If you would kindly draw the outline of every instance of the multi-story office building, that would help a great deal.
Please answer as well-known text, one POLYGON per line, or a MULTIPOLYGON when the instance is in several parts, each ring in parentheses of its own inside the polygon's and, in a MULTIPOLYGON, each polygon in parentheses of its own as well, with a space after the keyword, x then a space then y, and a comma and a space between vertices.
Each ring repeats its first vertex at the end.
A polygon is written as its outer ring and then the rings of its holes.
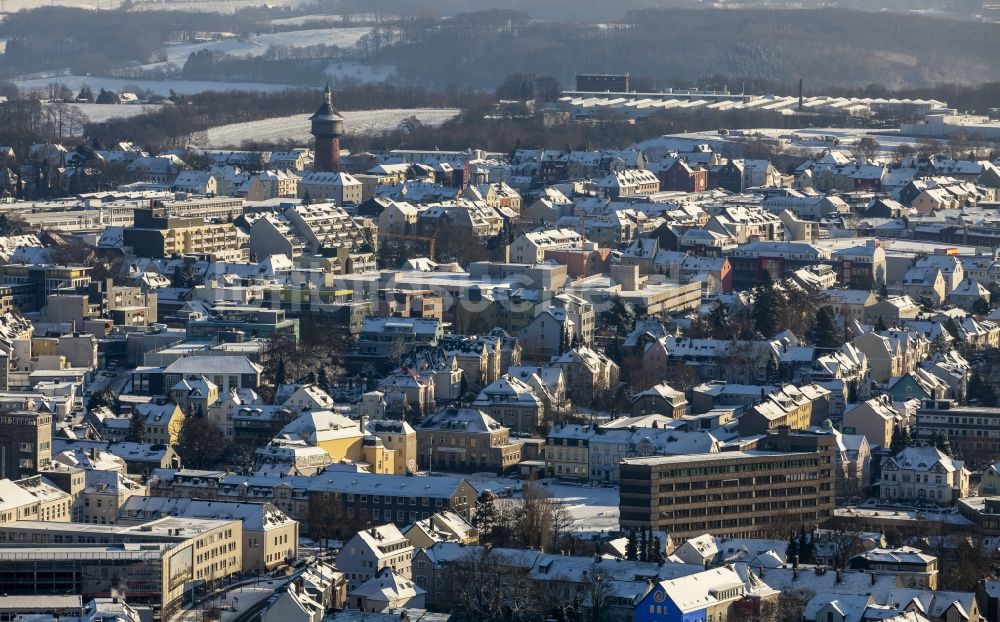
POLYGON ((797 435, 783 431, 764 439, 761 450, 625 459, 620 466, 621 487, 620 492, 621 527, 626 528, 648 528, 665 531, 676 541, 707 533, 722 537, 761 537, 773 533, 787 523, 789 529, 799 525, 819 523, 831 516, 834 508, 835 484, 833 465, 833 436, 797 435))
POLYGON ((90 268, 81 266, 61 266, 30 264, 7 264, 0 267, 0 281, 5 286, 10 288, 12 304, 23 313, 40 310, 45 304, 46 298, 49 294, 67 290, 87 289, 91 281, 90 268))
POLYGON ((133 527, 28 521, 4 525, 0 534, 0 592, 13 595, 88 594, 109 594, 114 591, 127 592, 130 603, 151 605, 165 621, 178 609, 184 596, 194 585, 205 584, 210 588, 244 570, 242 556, 242 524, 240 520, 209 520, 170 517, 133 527))
POLYGON ((985 467, 995 462, 1000 452, 1000 408, 973 406, 961 406, 950 400, 924 400, 917 412, 916 438, 923 444, 932 444, 933 439, 942 433, 947 435, 954 457, 963 461, 973 469, 985 467))

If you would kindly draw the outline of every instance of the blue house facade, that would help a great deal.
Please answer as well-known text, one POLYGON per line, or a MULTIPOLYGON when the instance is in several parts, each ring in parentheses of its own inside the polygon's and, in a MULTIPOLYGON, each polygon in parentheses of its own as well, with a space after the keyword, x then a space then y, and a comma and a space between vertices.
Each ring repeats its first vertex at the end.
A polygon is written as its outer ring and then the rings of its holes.
POLYGON ((655 584, 651 590, 636 605, 634 613, 634 622, 706 622, 707 611, 705 607, 688 611, 682 611, 669 595, 662 584, 655 584))

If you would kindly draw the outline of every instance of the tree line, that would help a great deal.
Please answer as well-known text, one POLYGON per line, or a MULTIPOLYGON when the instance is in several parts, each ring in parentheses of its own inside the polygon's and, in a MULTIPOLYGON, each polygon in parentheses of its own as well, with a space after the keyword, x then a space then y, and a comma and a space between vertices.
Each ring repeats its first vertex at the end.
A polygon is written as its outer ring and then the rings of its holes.
POLYGON ((744 80, 762 79, 785 84, 814 75, 821 66, 824 86, 842 85, 852 87, 884 81, 888 87, 931 86, 943 81, 969 83, 1000 78, 992 59, 1000 55, 1000 25, 942 20, 925 16, 824 9, 804 13, 798 10, 659 8, 631 11, 624 20, 605 27, 584 23, 532 21, 517 11, 481 11, 446 20, 415 20, 390 24, 359 44, 356 51, 360 58, 397 67, 399 75, 412 82, 442 88, 450 84, 488 88, 508 75, 529 66, 534 72, 568 82, 579 70, 651 76, 661 88, 676 80, 692 80, 719 73, 730 89, 737 90, 744 80))

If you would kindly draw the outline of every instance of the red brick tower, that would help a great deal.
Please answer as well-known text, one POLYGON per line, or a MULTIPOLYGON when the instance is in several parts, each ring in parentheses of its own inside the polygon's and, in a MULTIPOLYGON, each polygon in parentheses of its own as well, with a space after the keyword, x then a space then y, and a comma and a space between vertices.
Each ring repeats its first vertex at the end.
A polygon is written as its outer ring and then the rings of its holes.
POLYGON ((311 125, 311 133, 315 139, 315 147, 314 171, 321 172, 336 172, 340 170, 339 154, 340 150, 339 139, 343 132, 344 118, 333 105, 331 87, 327 84, 324 102, 316 112, 310 117, 311 125))

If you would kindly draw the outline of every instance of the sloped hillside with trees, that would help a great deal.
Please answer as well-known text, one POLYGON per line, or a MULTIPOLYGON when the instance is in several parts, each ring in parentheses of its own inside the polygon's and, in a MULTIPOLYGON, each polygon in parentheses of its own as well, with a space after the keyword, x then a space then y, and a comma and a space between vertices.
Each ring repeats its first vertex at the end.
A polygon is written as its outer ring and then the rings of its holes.
POLYGON ((673 8, 632 11, 620 23, 590 24, 533 21, 526 12, 495 10, 460 14, 449 20, 417 19, 382 25, 358 43, 358 54, 366 60, 397 66, 400 78, 440 89, 452 85, 489 88, 513 72, 529 70, 571 84, 575 72, 629 73, 651 78, 657 88, 681 85, 711 75, 738 90, 745 79, 787 83, 802 77, 818 86, 862 86, 876 82, 890 87, 923 86, 943 81, 967 83, 1000 79, 1000 25, 934 18, 925 16, 826 9, 810 10, 728 10, 673 8))

